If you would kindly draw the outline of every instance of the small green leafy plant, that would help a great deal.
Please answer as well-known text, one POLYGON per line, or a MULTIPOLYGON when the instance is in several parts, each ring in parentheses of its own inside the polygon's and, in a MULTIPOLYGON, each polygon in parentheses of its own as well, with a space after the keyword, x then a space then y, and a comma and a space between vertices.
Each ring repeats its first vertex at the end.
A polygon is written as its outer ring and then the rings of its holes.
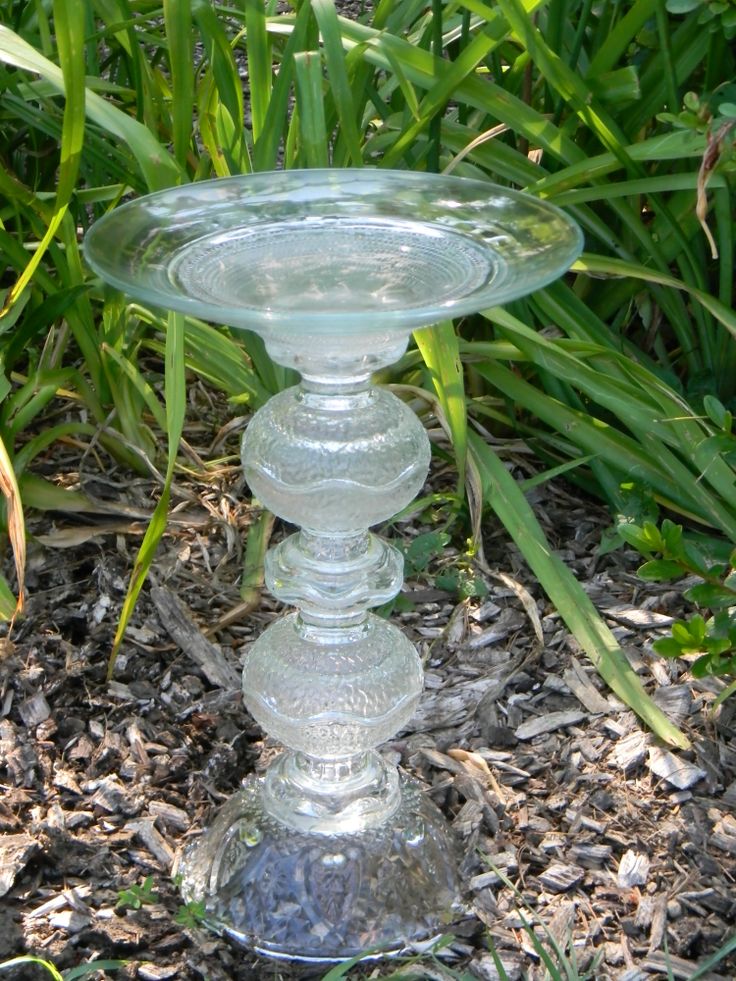
MULTIPOLYGON (((686 620, 678 620, 672 625, 670 635, 654 642, 652 646, 656 652, 667 658, 699 655, 692 665, 693 676, 736 676, 736 550, 722 543, 698 542, 684 535, 682 527, 666 518, 658 528, 654 522, 646 521, 639 525, 626 521, 619 522, 618 531, 621 538, 636 549, 646 560, 638 569, 638 576, 646 581, 661 582, 675 581, 687 577, 695 577, 700 581, 684 590, 683 597, 707 613, 705 617, 700 611, 686 620)), ((736 677, 716 699, 717 705, 736 688, 736 677)))
POLYGON ((135 884, 128 888, 120 891, 118 895, 118 900, 116 904, 116 909, 130 909, 137 910, 146 905, 151 905, 159 902, 159 894, 153 890, 153 876, 147 876, 142 885, 135 884))
POLYGON ((175 917, 175 922, 183 927, 191 929, 200 927, 206 919, 206 913, 205 906, 203 901, 190 901, 184 905, 180 906, 175 917))

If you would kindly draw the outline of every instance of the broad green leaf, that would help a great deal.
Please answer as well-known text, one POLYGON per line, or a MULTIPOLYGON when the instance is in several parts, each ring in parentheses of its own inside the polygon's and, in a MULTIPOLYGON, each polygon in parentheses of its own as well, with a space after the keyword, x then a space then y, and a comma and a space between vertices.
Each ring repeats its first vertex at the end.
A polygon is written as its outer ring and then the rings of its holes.
POLYGON ((705 583, 691 587, 685 591, 684 596, 688 601, 695 603, 698 607, 714 610, 736 606, 736 591, 714 584, 705 583))
POLYGON ((666 637, 655 640, 652 645, 654 651, 664 657, 669 658, 675 658, 683 655, 682 645, 672 637, 666 637))
POLYGON ((639 567, 636 574, 643 580, 656 582, 663 581, 667 581, 684 576, 684 570, 678 562, 669 560, 650 560, 639 567))

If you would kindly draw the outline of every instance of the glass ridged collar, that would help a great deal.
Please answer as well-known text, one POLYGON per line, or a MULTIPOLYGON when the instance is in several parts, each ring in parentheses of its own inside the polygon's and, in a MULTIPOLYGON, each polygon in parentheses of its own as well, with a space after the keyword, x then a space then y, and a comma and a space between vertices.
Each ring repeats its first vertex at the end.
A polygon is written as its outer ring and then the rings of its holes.
POLYGON ((430 174, 374 169, 320 169, 261 173, 178 186, 128 202, 98 221, 85 237, 85 255, 95 271, 112 284, 148 303, 274 337, 299 331, 312 335, 381 332, 407 333, 415 328, 511 300, 549 283, 565 271, 580 253, 582 241, 578 227, 559 210, 528 195, 481 181, 430 174))

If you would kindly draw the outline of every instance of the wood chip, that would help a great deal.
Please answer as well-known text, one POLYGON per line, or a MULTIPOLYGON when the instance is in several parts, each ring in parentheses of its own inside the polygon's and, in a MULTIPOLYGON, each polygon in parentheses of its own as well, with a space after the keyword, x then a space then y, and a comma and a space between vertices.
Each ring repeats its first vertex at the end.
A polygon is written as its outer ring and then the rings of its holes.
POLYGON ((681 790, 688 789, 706 776, 706 772, 699 767, 658 746, 651 746, 649 750, 648 767, 656 775, 662 778, 675 787, 681 790))
POLYGON ((470 881, 471 890, 477 891, 499 883, 503 881, 497 872, 499 871, 507 876, 518 871, 518 859, 515 851, 509 850, 488 856, 486 861, 494 867, 489 870, 472 877, 470 881))
POLYGON ((654 915, 654 901, 650 896, 642 895, 639 902, 634 919, 634 923, 637 928, 643 932, 649 928, 652 922, 654 915))
POLYGON ((77 906, 87 906, 82 901, 92 893, 92 887, 88 885, 79 885, 72 889, 64 890, 46 901, 26 915, 26 919, 32 920, 45 917, 50 914, 67 907, 75 908, 77 906))
POLYGON ((18 711, 25 726, 29 728, 34 728, 41 723, 47 720, 51 713, 49 705, 44 695, 39 692, 18 706, 18 711))
POLYGON ((176 966, 161 966, 148 962, 140 964, 137 971, 138 977, 147 981, 165 981, 168 979, 176 977, 180 969, 176 966))
POLYGON ((39 848, 39 843, 28 834, 22 833, 10 835, 4 835, 0 837, 0 897, 6 895, 14 884, 16 878, 39 848))
POLYGON ((570 857, 576 864, 586 868, 598 868, 603 866, 609 859, 612 853, 612 846, 604 844, 582 843, 576 843, 571 846, 569 852, 570 857))
POLYGON ((666 895, 659 895, 654 901, 654 912, 651 920, 649 950, 650 954, 660 949, 663 941, 667 922, 668 904, 666 895))
POLYGON ((629 849, 622 857, 618 868, 617 880, 619 887, 625 889, 646 884, 650 867, 650 859, 642 853, 629 849))
POLYGON ((94 793, 90 800, 90 804, 95 807, 98 807, 111 814, 114 814, 124 810, 126 802, 126 795, 125 788, 113 777, 107 777, 99 782, 94 793))
POLYGON ((692 704, 692 696, 689 686, 683 685, 667 685, 657 689, 654 693, 653 700, 662 711, 676 724, 681 722, 689 716, 692 704))
POLYGON ((542 734, 550 733, 562 728, 582 722, 586 717, 586 713, 579 710, 567 710, 553 712, 530 719, 520 725, 515 731, 516 737, 521 740, 528 740, 542 734))
POLYGON ((607 827, 606 823, 598 821, 584 814, 581 810, 572 808, 567 808, 564 815, 566 820, 575 828, 582 828, 593 832, 599 835, 605 833, 607 827))
POLYGON ((571 656, 571 668, 564 672, 563 678, 569 689, 581 703, 587 711, 593 714, 609 714, 612 710, 612 706, 593 684, 579 661, 571 656))
POLYGON ((619 740, 611 754, 610 759, 616 767, 626 772, 641 764, 645 759, 648 747, 651 741, 650 734, 637 730, 619 740))
POLYGON ((716 823, 710 842, 710 843, 721 850, 736 856, 736 820, 730 815, 726 815, 716 823))
POLYGON ((556 893, 565 892, 577 885, 583 878, 585 873, 583 869, 577 866, 559 863, 554 863, 538 876, 539 881, 549 890, 556 893))
POLYGON ((490 954, 481 954, 473 959, 470 965, 473 977, 477 977, 482 981, 520 981, 522 968, 521 959, 512 953, 503 951, 498 955, 503 973, 499 973, 495 960, 490 954))
POLYGON ((657 627, 668 627, 675 621, 673 617, 653 611, 623 606, 613 606, 603 610, 605 616, 632 629, 647 630, 657 627))
POLYGON ((53 782, 54 786, 81 796, 83 792, 78 783, 72 770, 68 770, 62 767, 57 767, 54 773, 53 782))
POLYGON ((174 851, 155 827, 153 820, 144 818, 126 823, 126 829, 134 832, 140 840, 166 871, 170 870, 174 860, 174 851))
POLYGON ((50 926, 55 929, 60 929, 71 935, 78 933, 89 926, 92 920, 89 916, 74 910, 65 910, 60 912, 51 914, 49 921, 50 926))
POLYGON ((215 646, 208 640, 189 616, 185 608, 173 592, 164 587, 152 587, 151 596, 164 627, 174 641, 200 668, 207 679, 212 685, 227 690, 240 690, 240 676, 233 666, 229 664, 219 647, 215 646))
POLYGON ((492 677, 479 677, 466 681, 462 681, 434 691, 426 687, 417 709, 404 732, 419 732, 441 728, 457 726, 474 715, 478 705, 486 692, 498 682, 492 677))
MULTIPOLYGON (((666 953, 662 951, 657 951, 648 955, 642 964, 643 971, 647 972, 642 976, 660 975, 664 977, 671 977, 678 981, 688 981, 693 975, 694 966, 693 961, 680 958, 671 953, 666 953)), ((705 977, 710 981, 728 981, 729 976, 710 972, 705 977)))
POLYGON ((148 806, 149 812, 153 818, 158 819, 164 824, 183 831, 187 830, 190 826, 191 822, 187 813, 182 809, 164 802, 158 801, 151 801, 148 806))

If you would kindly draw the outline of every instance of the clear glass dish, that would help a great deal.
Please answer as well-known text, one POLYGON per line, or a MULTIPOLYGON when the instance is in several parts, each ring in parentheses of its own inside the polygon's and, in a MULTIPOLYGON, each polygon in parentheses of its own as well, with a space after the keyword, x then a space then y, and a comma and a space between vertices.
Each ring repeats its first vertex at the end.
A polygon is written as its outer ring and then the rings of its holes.
POLYGON ((546 202, 485 182, 431 174, 374 169, 316 170, 261 173, 183 185, 125 203, 94 224, 83 245, 88 262, 102 278, 145 302, 237 328, 254 329, 265 336, 302 331, 309 335, 402 332, 515 299, 556 279, 580 253, 583 239, 575 222, 546 202))

